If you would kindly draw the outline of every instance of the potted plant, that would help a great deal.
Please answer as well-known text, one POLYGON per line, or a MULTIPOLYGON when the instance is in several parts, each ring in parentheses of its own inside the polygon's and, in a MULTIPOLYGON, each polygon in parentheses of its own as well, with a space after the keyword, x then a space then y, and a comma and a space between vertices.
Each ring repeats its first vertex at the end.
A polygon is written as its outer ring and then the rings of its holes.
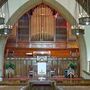
POLYGON ((16 68, 15 64, 9 61, 9 62, 5 64, 6 73, 7 77, 12 77, 14 74, 15 66, 16 68))
POLYGON ((68 65, 67 76, 69 78, 74 78, 75 74, 75 72, 77 65, 75 62, 71 61, 71 63, 70 61, 68 65))
POLYGON ((74 69, 75 70, 77 66, 77 64, 75 62, 71 61, 70 63, 69 61, 68 67, 74 69))

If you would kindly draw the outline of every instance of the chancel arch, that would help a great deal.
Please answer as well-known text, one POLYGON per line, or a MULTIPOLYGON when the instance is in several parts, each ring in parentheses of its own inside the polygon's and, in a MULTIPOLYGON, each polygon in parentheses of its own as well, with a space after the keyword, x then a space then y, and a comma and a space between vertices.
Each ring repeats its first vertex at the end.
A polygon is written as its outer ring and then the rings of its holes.
MULTIPOLYGON (((73 62, 77 63, 78 67, 77 65, 78 70, 76 70, 76 73, 79 73, 75 76, 79 77, 80 75, 80 64, 79 60, 80 54, 78 43, 75 36, 72 35, 71 30, 71 23, 73 23, 73 18, 71 14, 63 7, 58 3, 54 0, 51 2, 46 1, 48 0, 43 0, 43 2, 40 0, 36 0, 35 2, 31 2, 34 0, 32 0, 28 2, 29 4, 26 3, 25 5, 26 7, 22 7, 18 10, 16 12, 10 19, 8 23, 12 23, 14 24, 14 28, 12 34, 8 39, 6 46, 6 51, 7 63, 9 60, 9 58, 14 60, 15 58, 16 62, 16 66, 15 75, 18 76, 28 76, 28 72, 30 68, 32 71, 32 65, 36 63, 37 61, 37 56, 47 56, 47 62, 53 67, 50 69, 55 70, 56 75, 64 75, 64 69, 67 68, 69 62, 73 60, 73 62), (21 12, 19 12, 20 10, 21 8, 21 12), (60 5, 59 7, 56 6, 60 5), (19 17, 16 16, 19 15, 19 17), (54 3, 55 1, 55 5, 54 3), (20 70, 21 68, 21 72, 20 70), (13 45, 10 45, 11 44, 13 45), (67 60, 69 61, 66 61, 67 60)), ((13 60, 12 62, 14 62, 13 60)))

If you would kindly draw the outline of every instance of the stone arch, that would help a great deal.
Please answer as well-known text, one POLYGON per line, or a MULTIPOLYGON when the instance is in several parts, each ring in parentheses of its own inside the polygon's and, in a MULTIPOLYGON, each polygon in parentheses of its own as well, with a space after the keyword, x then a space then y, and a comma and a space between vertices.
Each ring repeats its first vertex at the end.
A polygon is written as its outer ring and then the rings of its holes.
MULTIPOLYGON (((42 2, 48 5, 52 8, 59 12, 60 13, 61 13, 64 18, 72 25, 74 21, 75 22, 76 21, 73 16, 69 13, 69 10, 68 12, 66 8, 65 8, 59 3, 55 0, 30 0, 24 4, 18 9, 17 10, 10 18, 7 23, 8 24, 12 24, 12 25, 25 13, 37 5, 42 3, 42 2)), ((80 67, 81 65, 80 69, 81 67, 80 72, 81 75, 79 76, 83 77, 84 76, 83 71, 83 70, 87 70, 87 62, 86 64, 87 60, 86 62, 87 58, 86 49, 85 41, 83 35, 81 35, 78 39, 79 44, 80 48, 80 57, 81 58, 80 61, 81 59, 80 63, 81 61, 80 65, 81 63, 80 67), (85 65, 83 65, 84 62, 85 65)))
POLYGON ((11 24, 12 25, 25 13, 34 7, 39 4, 44 3, 48 5, 52 8, 59 12, 60 13, 61 13, 64 18, 71 24, 73 24, 73 23, 75 20, 71 14, 70 15, 69 11, 66 11, 68 10, 61 5, 61 4, 54 0, 34 0, 36 1, 32 0, 30 0, 27 2, 18 9, 9 19, 7 23, 7 24, 11 24))

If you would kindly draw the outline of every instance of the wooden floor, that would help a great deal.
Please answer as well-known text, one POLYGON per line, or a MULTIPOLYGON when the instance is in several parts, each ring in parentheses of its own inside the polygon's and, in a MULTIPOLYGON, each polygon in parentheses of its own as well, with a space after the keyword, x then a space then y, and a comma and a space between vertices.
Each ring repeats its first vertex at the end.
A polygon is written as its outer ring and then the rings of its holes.
POLYGON ((90 90, 90 86, 57 86, 57 90, 90 90))
POLYGON ((24 86, 0 86, 0 90, 19 90, 24 86))

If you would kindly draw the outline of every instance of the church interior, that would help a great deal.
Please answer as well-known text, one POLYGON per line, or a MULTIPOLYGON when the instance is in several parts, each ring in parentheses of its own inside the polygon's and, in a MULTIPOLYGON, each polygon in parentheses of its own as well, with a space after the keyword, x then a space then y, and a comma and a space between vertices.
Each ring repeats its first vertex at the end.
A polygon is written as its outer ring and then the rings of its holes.
POLYGON ((88 0, 35 0, 0 0, 0 90, 82 90, 80 89, 85 90, 85 89, 89 90, 90 86, 90 46, 89 48, 90 42, 89 38, 90 32, 90 5, 89 7, 90 1, 88 0))

